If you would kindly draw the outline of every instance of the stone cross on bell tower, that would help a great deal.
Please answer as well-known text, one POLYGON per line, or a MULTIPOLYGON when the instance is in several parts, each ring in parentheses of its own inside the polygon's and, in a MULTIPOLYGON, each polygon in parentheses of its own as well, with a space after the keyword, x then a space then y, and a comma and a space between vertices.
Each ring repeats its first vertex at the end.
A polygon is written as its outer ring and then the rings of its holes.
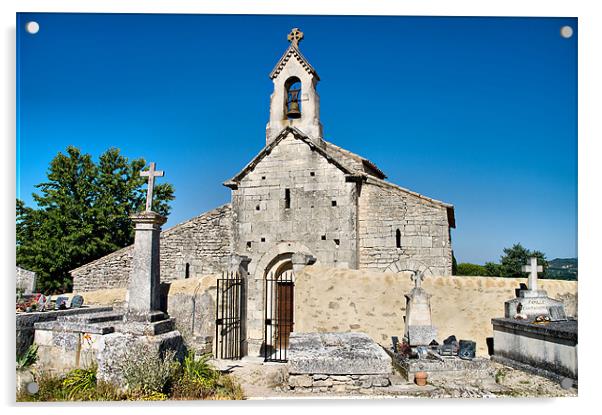
POLYGON ((521 271, 529 273, 528 280, 528 289, 532 291, 538 291, 538 273, 543 272, 543 267, 537 264, 537 257, 530 257, 530 264, 524 265, 522 266, 521 271))
POLYGON ((293 46, 298 47, 299 42, 304 38, 304 34, 301 30, 297 28, 293 28, 287 37, 288 40, 293 46))
POLYGON ((318 145, 323 144, 323 134, 320 119, 320 101, 316 88, 319 81, 319 77, 316 71, 300 51, 299 45, 305 34, 298 28, 294 28, 288 33, 287 38, 290 44, 272 71, 269 75, 275 87, 270 100, 270 118, 266 128, 266 145, 270 144, 286 127, 294 127, 309 137, 318 145))

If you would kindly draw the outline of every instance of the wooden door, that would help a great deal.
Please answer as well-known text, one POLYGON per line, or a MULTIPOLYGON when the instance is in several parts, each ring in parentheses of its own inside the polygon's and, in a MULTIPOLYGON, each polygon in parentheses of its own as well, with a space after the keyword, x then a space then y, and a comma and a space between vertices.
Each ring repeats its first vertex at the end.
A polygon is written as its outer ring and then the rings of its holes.
POLYGON ((293 330, 294 290, 294 286, 292 282, 277 282, 277 320, 276 347, 281 349, 288 348, 290 334, 293 330))

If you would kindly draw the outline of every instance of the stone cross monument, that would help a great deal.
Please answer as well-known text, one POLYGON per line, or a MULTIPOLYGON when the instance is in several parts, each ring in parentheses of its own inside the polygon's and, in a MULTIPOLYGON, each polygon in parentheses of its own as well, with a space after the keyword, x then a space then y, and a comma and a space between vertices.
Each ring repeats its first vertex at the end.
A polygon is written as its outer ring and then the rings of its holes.
POLYGON ((529 273, 528 280, 528 288, 524 289, 518 290, 517 297, 505 302, 505 318, 510 318, 528 320, 541 316, 555 317, 552 314, 560 316, 556 319, 564 319, 564 307, 562 302, 548 297, 547 292, 538 288, 538 273, 543 272, 543 266, 539 265, 536 257, 531 257, 528 264, 522 266, 521 271, 529 273))
POLYGON ((530 257, 530 264, 524 265, 522 266, 521 271, 529 273, 528 280, 528 289, 532 291, 537 291, 538 289, 537 283, 538 279, 538 273, 543 272, 543 268, 541 265, 537 265, 537 257, 530 257))
POLYGON ((127 301, 127 316, 127 320, 153 321, 164 316, 160 309, 160 240, 161 226, 166 222, 167 218, 151 210, 154 181, 154 177, 163 177, 164 171, 155 171, 155 163, 151 162, 149 170, 139 173, 143 177, 148 176, 148 184, 146 206, 146 210, 132 215, 131 218, 134 223, 135 233, 135 238, 127 301))

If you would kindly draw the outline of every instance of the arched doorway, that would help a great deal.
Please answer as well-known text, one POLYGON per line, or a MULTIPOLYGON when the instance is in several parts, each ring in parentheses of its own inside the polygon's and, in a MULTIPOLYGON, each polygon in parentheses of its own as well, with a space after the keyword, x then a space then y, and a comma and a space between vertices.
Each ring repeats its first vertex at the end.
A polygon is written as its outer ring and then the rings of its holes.
POLYGON ((282 253, 272 260, 266 269, 265 282, 265 304, 266 308, 265 329, 265 338, 264 357, 266 361, 277 361, 282 362, 287 360, 287 352, 289 344, 290 333, 294 330, 294 277, 292 263, 292 253, 282 253))

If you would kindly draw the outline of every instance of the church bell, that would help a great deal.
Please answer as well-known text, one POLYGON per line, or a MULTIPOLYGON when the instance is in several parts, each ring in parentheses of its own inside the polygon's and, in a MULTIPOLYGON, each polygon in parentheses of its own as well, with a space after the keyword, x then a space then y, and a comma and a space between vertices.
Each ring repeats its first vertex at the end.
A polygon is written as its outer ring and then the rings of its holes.
POLYGON ((299 94, 300 90, 290 90, 288 94, 287 107, 287 117, 291 119, 297 119, 301 117, 301 114, 299 106, 299 94))

